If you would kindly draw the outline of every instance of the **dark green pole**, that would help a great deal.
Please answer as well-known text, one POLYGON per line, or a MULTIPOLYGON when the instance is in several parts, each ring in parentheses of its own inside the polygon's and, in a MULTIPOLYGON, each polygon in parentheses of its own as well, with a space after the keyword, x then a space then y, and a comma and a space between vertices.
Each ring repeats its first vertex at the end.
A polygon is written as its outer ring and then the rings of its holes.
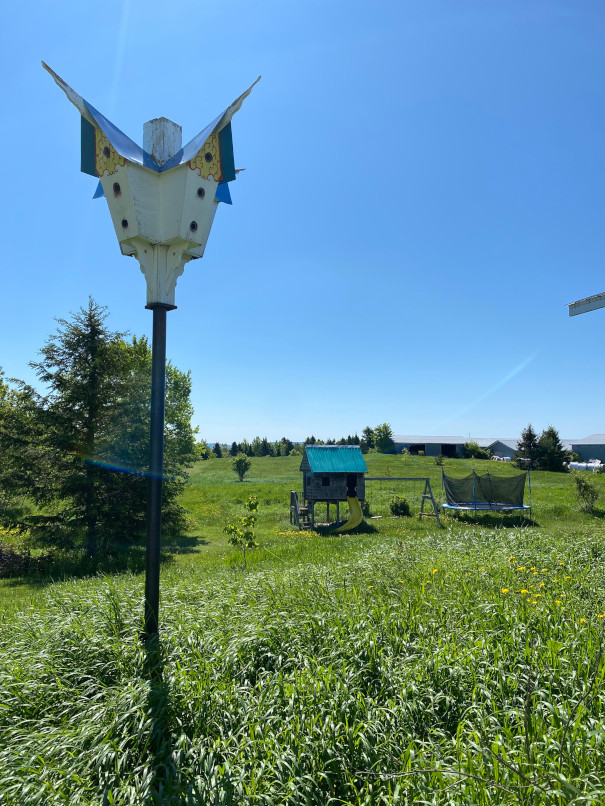
POLYGON ((160 540, 161 532, 164 432, 165 405, 166 355, 166 313, 175 306, 156 303, 148 306, 153 312, 152 369, 151 396, 150 453, 146 561, 145 602, 145 618, 144 637, 149 638, 159 633, 160 540))

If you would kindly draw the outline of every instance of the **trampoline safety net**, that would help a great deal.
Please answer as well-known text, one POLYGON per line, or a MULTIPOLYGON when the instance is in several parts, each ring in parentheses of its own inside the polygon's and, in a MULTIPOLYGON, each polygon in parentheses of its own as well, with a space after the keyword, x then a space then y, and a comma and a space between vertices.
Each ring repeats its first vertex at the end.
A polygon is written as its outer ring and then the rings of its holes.
POLYGON ((446 506, 453 508, 490 509, 498 510, 505 509, 529 509, 524 503, 524 492, 527 473, 523 473, 508 477, 493 476, 488 472, 482 476, 473 471, 470 475, 462 478, 450 478, 442 472, 442 482, 447 502, 446 506))

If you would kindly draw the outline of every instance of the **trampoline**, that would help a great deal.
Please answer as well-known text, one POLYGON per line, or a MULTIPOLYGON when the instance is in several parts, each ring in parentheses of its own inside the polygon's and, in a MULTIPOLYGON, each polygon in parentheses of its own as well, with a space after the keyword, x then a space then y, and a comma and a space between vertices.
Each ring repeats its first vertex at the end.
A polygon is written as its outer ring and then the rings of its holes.
POLYGON ((443 509, 483 512, 493 512, 528 511, 531 518, 531 482, 529 471, 511 476, 494 476, 488 472, 482 475, 478 474, 473 470, 471 474, 462 478, 449 477, 442 470, 442 488, 445 493, 446 503, 441 505, 443 509), (528 480, 530 502, 527 506, 524 502, 524 495, 526 479, 528 480))

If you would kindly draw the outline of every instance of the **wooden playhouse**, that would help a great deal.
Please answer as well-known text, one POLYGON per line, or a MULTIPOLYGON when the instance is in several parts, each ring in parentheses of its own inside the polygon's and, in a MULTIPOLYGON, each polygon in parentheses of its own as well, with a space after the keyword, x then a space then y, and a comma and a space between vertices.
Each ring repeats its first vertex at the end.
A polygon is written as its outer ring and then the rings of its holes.
POLYGON ((336 521, 340 518, 340 503, 356 497, 362 503, 365 499, 365 475, 368 471, 360 446, 306 445, 299 471, 303 472, 303 491, 302 496, 303 504, 299 505, 297 492, 291 495, 291 520, 301 528, 306 525, 315 526, 315 506, 318 501, 326 504, 326 519, 330 520, 329 513, 331 504, 336 506, 336 521))

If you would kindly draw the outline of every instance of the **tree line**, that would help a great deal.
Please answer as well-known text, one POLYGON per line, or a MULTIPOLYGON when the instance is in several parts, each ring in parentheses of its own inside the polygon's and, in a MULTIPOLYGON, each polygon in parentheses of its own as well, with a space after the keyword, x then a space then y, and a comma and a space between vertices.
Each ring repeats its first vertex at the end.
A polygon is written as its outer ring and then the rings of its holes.
POLYGON ((285 437, 272 443, 265 437, 261 438, 257 436, 250 442, 244 440, 239 444, 236 440, 230 444, 216 443, 211 449, 204 439, 196 445, 197 456, 202 459, 221 458, 228 456, 235 457, 241 454, 250 457, 258 457, 271 456, 276 457, 302 453, 305 445, 359 445, 363 454, 373 450, 382 453, 387 453, 394 449, 393 433, 391 427, 387 422, 372 428, 368 426, 363 429, 361 438, 356 434, 336 439, 321 440, 312 435, 305 438, 302 443, 296 443, 285 437))
MULTIPOLYGON (((0 372, 0 449, 4 458, 0 471, 0 526, 29 532, 36 541, 65 548, 84 547, 91 556, 111 544, 133 542, 143 537, 146 531, 149 460, 149 434, 151 383, 151 349, 146 337, 127 337, 126 333, 112 331, 106 326, 107 310, 92 300, 69 319, 58 319, 58 328, 40 350, 40 360, 31 362, 43 391, 16 379, 7 380, 0 372)), ((163 531, 177 533, 187 528, 187 513, 178 501, 186 481, 186 469, 195 459, 195 435, 191 425, 191 376, 168 362, 166 372, 165 481, 163 488, 163 531)))

